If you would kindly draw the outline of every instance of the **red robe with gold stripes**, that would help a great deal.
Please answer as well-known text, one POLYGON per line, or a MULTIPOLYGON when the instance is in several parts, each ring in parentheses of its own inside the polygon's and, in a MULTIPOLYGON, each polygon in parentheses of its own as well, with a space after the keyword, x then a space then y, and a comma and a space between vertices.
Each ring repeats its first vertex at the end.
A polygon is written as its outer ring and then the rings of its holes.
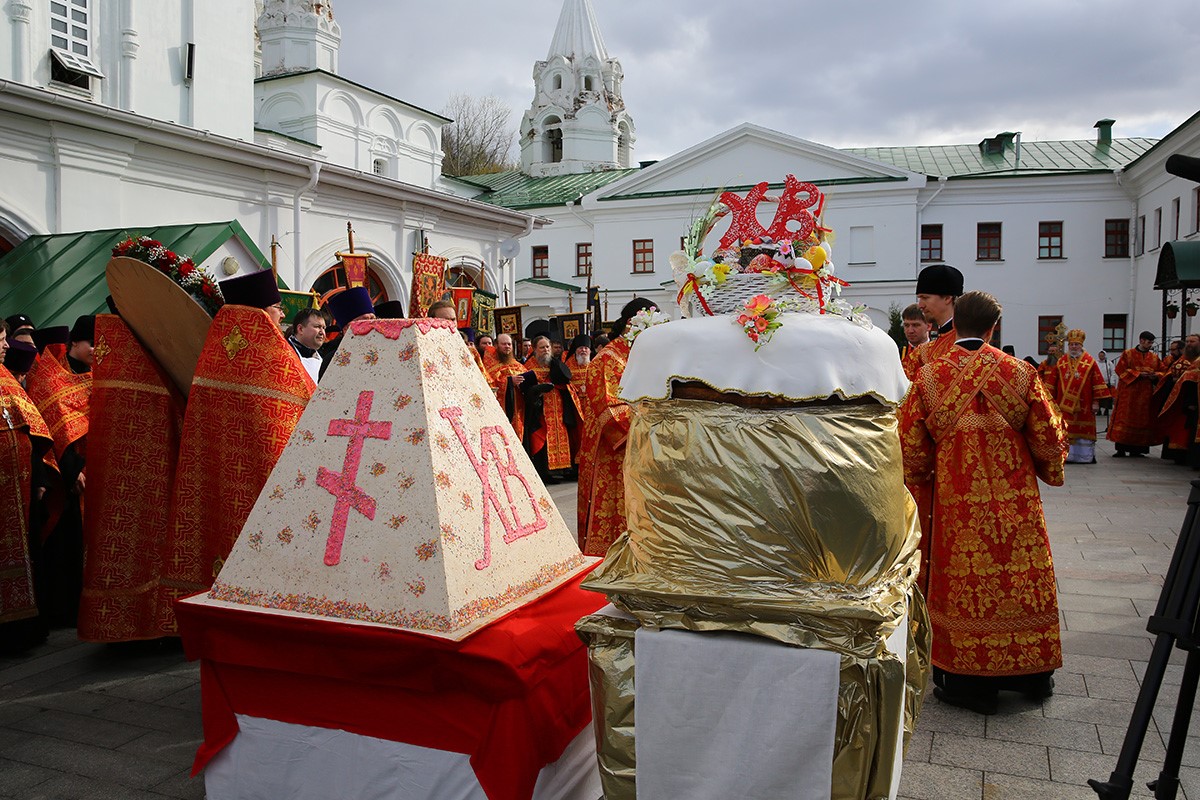
POLYGON ((35 599, 29 545, 32 458, 48 450, 52 444, 49 429, 29 397, 8 370, 0 366, 0 624, 37 616, 38 610, 35 599))
POLYGON ((580 546, 585 555, 605 556, 610 545, 626 528, 623 475, 623 464, 631 418, 630 406, 619 398, 620 382, 628 360, 631 344, 622 337, 604 347, 589 364, 583 412, 584 428, 580 446, 578 486, 578 533, 580 546))
POLYGON ((165 546, 158 625, 165 632, 176 631, 172 600, 210 589, 315 388, 294 350, 262 309, 226 304, 215 317, 198 362, 188 400, 173 491, 171 522, 165 546))
POLYGON ((184 399, 174 384, 119 316, 97 315, 96 323, 84 529, 85 554, 84 581, 78 624, 78 638, 87 641, 111 642, 158 638, 169 632, 159 628, 158 604, 164 534, 170 524, 169 512, 184 413, 184 399))
POLYGON ((1056 486, 1063 484, 1066 441, 1061 418, 1033 367, 986 345, 974 352, 958 346, 945 357, 924 367, 898 411, 907 482, 934 486, 928 603, 933 630, 932 664, 948 672, 961 675, 996 676, 1036 674, 1060 667, 1062 658, 1054 573, 1037 480, 1056 486))
POLYGON ((1127 350, 1122 354, 1115 366, 1118 382, 1115 405, 1111 418, 1106 438, 1117 444, 1132 447, 1149 447, 1161 442, 1157 415, 1153 409, 1152 398, 1156 383, 1151 376, 1156 377, 1161 365, 1157 355, 1149 351, 1144 353, 1135 347, 1127 350))
POLYGON ((1053 381, 1050 387, 1052 396, 1062 415, 1070 442, 1082 439, 1094 441, 1096 437, 1096 419, 1092 405, 1102 399, 1110 397, 1111 393, 1097 364, 1090 354, 1085 352, 1077 359, 1066 356, 1060 357, 1053 368, 1053 381))

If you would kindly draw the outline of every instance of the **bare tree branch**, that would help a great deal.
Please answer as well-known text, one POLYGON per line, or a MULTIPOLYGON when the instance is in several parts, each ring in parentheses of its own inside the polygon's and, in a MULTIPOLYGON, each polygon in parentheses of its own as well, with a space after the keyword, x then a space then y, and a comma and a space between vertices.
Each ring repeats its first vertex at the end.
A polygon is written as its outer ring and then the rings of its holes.
POLYGON ((512 109, 495 96, 477 97, 465 94, 456 94, 449 99, 442 113, 455 121, 442 129, 443 162, 441 171, 449 177, 498 172, 517 168, 512 153, 516 130, 511 121, 512 109))

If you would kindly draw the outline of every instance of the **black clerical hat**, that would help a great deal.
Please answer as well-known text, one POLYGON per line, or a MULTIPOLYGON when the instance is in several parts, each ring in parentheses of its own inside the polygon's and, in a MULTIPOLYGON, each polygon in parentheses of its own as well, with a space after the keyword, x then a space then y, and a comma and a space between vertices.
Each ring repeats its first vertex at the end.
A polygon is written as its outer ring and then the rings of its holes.
POLYGON ((70 328, 64 325, 37 329, 33 332, 34 343, 39 353, 43 351, 46 346, 53 344, 68 344, 70 340, 70 328))
POLYGON ((16 314, 5 318, 10 334, 21 328, 25 327, 34 328, 34 324, 30 318, 23 314, 16 314))
POLYGON ((226 303, 253 307, 263 309, 281 303, 282 300, 274 273, 268 269, 237 276, 218 282, 226 303))
POLYGON ((572 339, 568 352, 568 356, 573 356, 580 347, 587 347, 590 349, 592 346, 592 342, 591 338, 585 334, 580 334, 572 339))
POLYGON ((70 342, 86 341, 93 344, 95 337, 95 317, 91 314, 78 317, 70 331, 69 338, 70 342))
POLYGON ((10 372, 15 374, 28 372, 35 360, 38 352, 36 347, 20 340, 9 343, 9 348, 5 356, 4 365, 10 372))
POLYGON ((363 286, 349 288, 329 298, 327 308, 333 316, 337 325, 343 329, 355 319, 366 314, 375 313, 368 290, 363 286))
POLYGON ((401 301, 395 300, 389 300, 381 303, 374 307, 374 312, 377 318, 382 319, 402 319, 406 318, 404 305, 401 301))
POLYGON ((958 297, 962 295, 964 290, 964 279, 962 273, 957 269, 947 264, 937 264, 924 268, 918 276, 915 294, 923 294, 958 297))

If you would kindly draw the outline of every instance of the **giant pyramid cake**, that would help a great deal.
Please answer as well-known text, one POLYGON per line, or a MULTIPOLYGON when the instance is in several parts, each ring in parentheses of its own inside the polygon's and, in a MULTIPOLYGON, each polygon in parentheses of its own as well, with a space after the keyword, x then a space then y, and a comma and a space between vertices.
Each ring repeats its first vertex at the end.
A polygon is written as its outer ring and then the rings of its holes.
POLYGON ((422 319, 355 322, 300 420, 209 594, 199 602, 387 626, 458 639, 560 584, 595 561, 583 556, 451 321, 422 319))

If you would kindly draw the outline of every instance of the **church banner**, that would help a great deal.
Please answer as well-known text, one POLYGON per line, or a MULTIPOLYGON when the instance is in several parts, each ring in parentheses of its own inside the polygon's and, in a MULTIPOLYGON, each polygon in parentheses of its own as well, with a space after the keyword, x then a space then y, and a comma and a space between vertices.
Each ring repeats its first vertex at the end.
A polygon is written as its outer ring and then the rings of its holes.
POLYGON ((472 297, 476 290, 472 287, 454 287, 450 290, 455 309, 458 329, 472 327, 474 306, 472 301, 472 297))
POLYGON ((284 325, 291 323, 300 310, 308 308, 317 308, 319 304, 319 295, 313 292, 299 292, 280 289, 281 305, 284 311, 284 325))
POLYGON ((596 286, 590 286, 587 292, 588 326, 592 335, 604 329, 601 310, 600 291, 600 287, 596 286))
POLYGON ((340 260, 345 271, 348 287, 366 286, 367 277, 369 253, 363 252, 337 252, 337 256, 340 260))
POLYGON ((586 333, 585 327, 587 323, 588 314, 582 312, 558 315, 553 318, 558 324, 562 341, 569 346, 571 340, 582 333, 586 333))
POLYGON ((523 336, 522 315, 522 306, 500 307, 494 310, 495 326, 496 335, 507 333, 516 340, 523 336))
POLYGON ((445 292, 445 267, 447 259, 425 253, 414 253, 413 258, 413 275, 409 314, 410 318, 425 317, 429 306, 442 297, 445 292))
POLYGON ((483 290, 475 290, 473 298, 473 319, 477 335, 486 335, 494 337, 496 333, 494 323, 494 314, 497 297, 483 290))

